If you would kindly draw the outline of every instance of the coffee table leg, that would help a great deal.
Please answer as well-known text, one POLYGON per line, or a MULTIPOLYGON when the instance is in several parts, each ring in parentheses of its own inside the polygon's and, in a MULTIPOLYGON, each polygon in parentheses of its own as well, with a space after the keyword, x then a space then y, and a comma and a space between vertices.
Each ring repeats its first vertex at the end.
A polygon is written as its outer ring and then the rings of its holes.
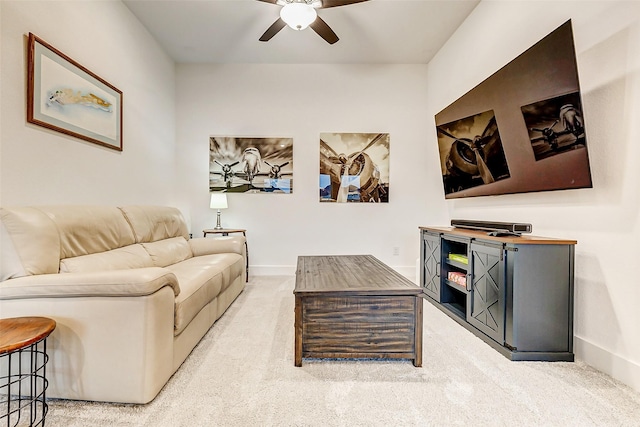
POLYGON ((422 367, 422 354, 423 350, 422 346, 423 324, 423 298, 419 296, 415 298, 415 309, 416 315, 414 331, 415 329, 415 358, 413 363, 415 367, 422 367))
POLYGON ((294 363, 295 366, 298 367, 302 366, 302 297, 296 296, 295 299, 295 340, 294 363))

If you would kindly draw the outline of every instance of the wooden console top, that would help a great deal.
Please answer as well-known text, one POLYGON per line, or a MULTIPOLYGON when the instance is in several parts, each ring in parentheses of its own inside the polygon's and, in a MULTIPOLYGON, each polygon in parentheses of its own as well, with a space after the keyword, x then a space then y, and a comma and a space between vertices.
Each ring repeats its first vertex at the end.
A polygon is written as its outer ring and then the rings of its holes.
POLYGON ((465 237, 499 242, 503 243, 527 245, 537 244, 552 245, 573 245, 578 244, 576 240, 534 236, 524 234, 520 236, 491 236, 485 231, 468 229, 453 227, 431 226, 424 227, 419 227, 419 229, 437 233, 443 233, 465 237))

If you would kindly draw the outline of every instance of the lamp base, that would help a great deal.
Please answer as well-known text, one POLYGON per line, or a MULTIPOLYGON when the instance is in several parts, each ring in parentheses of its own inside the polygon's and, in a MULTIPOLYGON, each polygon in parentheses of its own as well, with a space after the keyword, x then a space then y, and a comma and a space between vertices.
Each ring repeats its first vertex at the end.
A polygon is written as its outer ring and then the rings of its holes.
POLYGON ((222 230, 223 228, 221 225, 221 213, 219 209, 217 211, 217 222, 215 227, 213 228, 216 230, 222 230))

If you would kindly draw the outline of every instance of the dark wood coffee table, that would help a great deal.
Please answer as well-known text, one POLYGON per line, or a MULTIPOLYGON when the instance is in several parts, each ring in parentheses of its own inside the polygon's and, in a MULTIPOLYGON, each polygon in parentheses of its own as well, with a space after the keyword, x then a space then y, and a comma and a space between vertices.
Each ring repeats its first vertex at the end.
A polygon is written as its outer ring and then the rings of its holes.
POLYGON ((298 256, 295 290, 295 366, 302 366, 302 358, 385 358, 412 359, 415 366, 420 368, 422 361, 422 289, 371 255, 345 255, 341 256, 298 256))

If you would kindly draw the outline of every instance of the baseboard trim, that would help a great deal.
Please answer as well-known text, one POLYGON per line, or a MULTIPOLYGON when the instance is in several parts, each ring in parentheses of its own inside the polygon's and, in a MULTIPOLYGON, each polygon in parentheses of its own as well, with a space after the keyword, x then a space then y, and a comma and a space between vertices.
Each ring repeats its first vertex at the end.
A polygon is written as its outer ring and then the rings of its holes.
POLYGON ((283 266, 256 265, 249 265, 249 272, 250 276, 288 276, 295 275, 296 266, 283 266))
POLYGON ((415 268, 414 266, 391 266, 392 270, 393 269, 408 279, 415 283, 416 283, 415 268))
POLYGON ((587 364, 609 375, 619 381, 640 392, 640 365, 634 362, 617 355, 599 346, 581 338, 574 336, 574 351, 577 358, 583 361, 587 364))
MULTIPOLYGON (((291 275, 295 275, 296 266, 292 265, 289 266, 285 265, 250 265, 249 270, 250 276, 272 276, 291 275)), ((389 266, 393 269, 415 283, 415 266, 389 266)))

